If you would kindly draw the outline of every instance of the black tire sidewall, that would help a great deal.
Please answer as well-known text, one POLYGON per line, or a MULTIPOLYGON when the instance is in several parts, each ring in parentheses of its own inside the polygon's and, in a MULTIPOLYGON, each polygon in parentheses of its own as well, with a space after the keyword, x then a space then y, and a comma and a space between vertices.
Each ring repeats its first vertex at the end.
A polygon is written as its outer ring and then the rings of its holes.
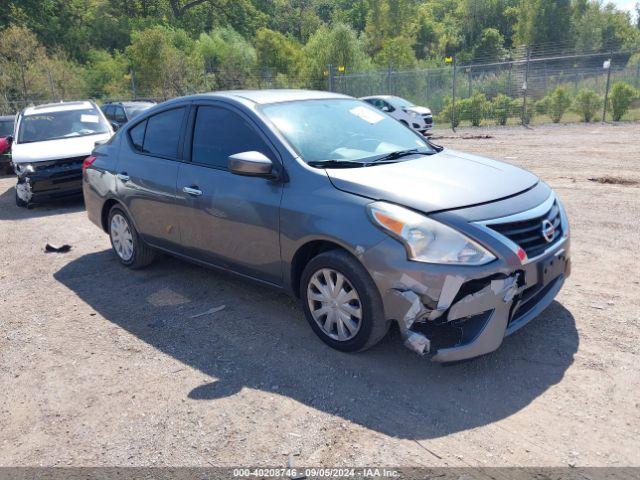
POLYGON ((346 252, 342 251, 329 251, 315 257, 308 263, 303 272, 300 285, 300 295, 305 316, 314 332, 327 344, 333 348, 341 351, 352 352, 368 348, 368 343, 374 329, 376 322, 384 322, 381 299, 375 284, 366 270, 356 259, 346 252), (344 275, 356 290, 360 299, 361 307, 363 312, 360 329, 354 338, 346 341, 338 341, 328 336, 316 322, 308 306, 307 289, 310 278, 321 268, 330 268, 344 275))

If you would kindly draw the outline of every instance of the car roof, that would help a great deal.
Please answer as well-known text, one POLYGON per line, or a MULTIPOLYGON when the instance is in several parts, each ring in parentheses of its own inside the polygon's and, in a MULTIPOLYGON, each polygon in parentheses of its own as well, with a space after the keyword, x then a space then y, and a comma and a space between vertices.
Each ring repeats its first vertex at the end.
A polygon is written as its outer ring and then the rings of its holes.
POLYGON ((247 101, 256 104, 268 104, 294 101, 313 100, 336 99, 346 99, 353 98, 348 96, 331 92, 296 89, 266 89, 264 90, 235 90, 214 92, 196 95, 186 98, 228 98, 247 101))
POLYGON ((102 106, 113 105, 120 105, 125 107, 132 106, 143 105, 147 105, 152 106, 156 104, 156 102, 149 100, 139 100, 135 101, 121 101, 107 102, 102 106))
POLYGON ((7 116, 0 116, 0 121, 13 121, 15 120, 15 116, 13 115, 9 115, 7 116))
POLYGON ((41 113, 47 113, 59 111, 66 111, 87 109, 94 108, 95 104, 90 101, 75 101, 71 102, 63 102, 46 104, 24 108, 23 113, 24 116, 35 115, 41 113))

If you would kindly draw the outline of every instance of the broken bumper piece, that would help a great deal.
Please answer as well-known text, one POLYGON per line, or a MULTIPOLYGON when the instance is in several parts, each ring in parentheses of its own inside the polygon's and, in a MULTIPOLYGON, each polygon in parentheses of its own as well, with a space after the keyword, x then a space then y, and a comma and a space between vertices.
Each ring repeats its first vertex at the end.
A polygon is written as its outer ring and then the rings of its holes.
POLYGON ((16 164, 15 169, 17 177, 16 194, 19 199, 28 204, 39 203, 77 196, 82 194, 82 163, 84 156, 66 159, 43 162, 36 162, 29 164, 16 164))
POLYGON ((397 321, 405 346, 421 355, 428 355, 436 362, 450 362, 464 360, 492 352, 500 346, 504 338, 526 324, 542 312, 554 299, 570 272, 569 238, 558 244, 557 248, 532 262, 525 264, 508 263, 501 259, 479 268, 455 268, 433 265, 426 266, 397 257, 388 246, 380 245, 368 258, 377 264, 372 268, 376 273, 374 277, 382 291, 386 317, 397 321), (393 280, 389 280, 389 271, 394 265, 397 270, 393 280), (379 258, 382 249, 385 255, 379 258))

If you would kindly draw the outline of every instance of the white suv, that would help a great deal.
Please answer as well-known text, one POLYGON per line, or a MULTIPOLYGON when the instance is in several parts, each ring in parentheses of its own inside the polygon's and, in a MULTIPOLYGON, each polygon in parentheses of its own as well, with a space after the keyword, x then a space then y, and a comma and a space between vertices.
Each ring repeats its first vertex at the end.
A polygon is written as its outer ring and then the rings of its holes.
POLYGON ((400 97, 388 95, 374 96, 362 97, 361 99, 393 117, 405 125, 424 135, 433 127, 433 119, 431 110, 425 107, 417 106, 410 102, 400 97))
POLYGON ((12 160, 17 177, 16 194, 16 205, 27 208, 33 203, 82 194, 82 164, 84 159, 90 155, 96 143, 103 143, 113 135, 113 130, 99 108, 92 101, 75 101, 29 107, 20 112, 16 121, 15 136, 12 146, 12 160))

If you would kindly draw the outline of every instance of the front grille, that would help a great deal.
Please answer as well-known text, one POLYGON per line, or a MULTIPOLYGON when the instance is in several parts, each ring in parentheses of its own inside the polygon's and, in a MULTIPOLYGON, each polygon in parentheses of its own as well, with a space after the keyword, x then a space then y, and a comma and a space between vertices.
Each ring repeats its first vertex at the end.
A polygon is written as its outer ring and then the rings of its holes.
POLYGON ((544 215, 526 220, 508 223, 488 224, 487 226, 492 229, 510 239, 524 250, 529 258, 533 258, 541 254, 548 248, 559 240, 563 234, 560 216, 560 208, 555 201, 549 211, 544 215), (547 220, 554 226, 554 234, 548 241, 543 234, 543 222, 547 220))
POLYGON ((70 169, 81 168, 83 162, 86 156, 82 156, 78 157, 72 157, 46 161, 40 162, 35 162, 32 164, 35 168, 38 173, 61 168, 66 168, 70 169))
POLYGON ((424 114, 423 117, 426 124, 431 124, 433 123, 433 119, 432 115, 426 114, 424 114))

